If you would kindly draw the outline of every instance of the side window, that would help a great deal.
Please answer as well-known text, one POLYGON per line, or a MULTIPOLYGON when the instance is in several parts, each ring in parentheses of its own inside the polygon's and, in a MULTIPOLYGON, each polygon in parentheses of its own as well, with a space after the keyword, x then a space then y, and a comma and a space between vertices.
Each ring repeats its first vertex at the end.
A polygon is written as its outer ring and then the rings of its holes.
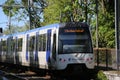
POLYGON ((52 52, 52 56, 56 61, 56 34, 54 34, 53 37, 53 43, 52 52))
POLYGON ((2 52, 2 38, 0 41, 0 52, 2 52))
POLYGON ((6 41, 2 41, 2 51, 5 51, 6 53, 7 49, 7 41, 5 40, 6 41))
POLYGON ((43 38, 43 51, 47 50, 46 49, 46 35, 44 33, 43 38))
POLYGON ((39 47, 39 51, 42 51, 42 35, 39 35, 39 42, 38 43, 39 47))
POLYGON ((15 50, 15 46, 16 40, 15 39, 11 39, 11 51, 14 52, 15 50))
POLYGON ((29 40, 29 49, 27 50, 31 51, 34 51, 35 49, 35 36, 31 36, 29 40))
POLYGON ((20 38, 18 40, 18 49, 16 50, 21 51, 22 51, 22 44, 23 40, 24 39, 20 38))
POLYGON ((46 49, 46 34, 42 34, 40 35, 39 36, 39 42, 38 43, 39 47, 39 51, 45 51, 46 49))

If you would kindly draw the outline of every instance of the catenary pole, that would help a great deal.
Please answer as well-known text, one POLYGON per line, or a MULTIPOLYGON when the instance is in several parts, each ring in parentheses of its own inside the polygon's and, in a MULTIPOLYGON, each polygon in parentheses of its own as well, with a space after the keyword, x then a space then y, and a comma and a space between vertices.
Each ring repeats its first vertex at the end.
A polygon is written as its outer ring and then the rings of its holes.
POLYGON ((115 0, 115 33, 116 47, 116 56, 117 60, 116 58, 117 62, 117 70, 119 70, 120 58, 119 59, 120 55, 120 41, 119 43, 120 39, 120 0, 115 0))
POLYGON ((96 48, 98 48, 98 0, 96 0, 96 48))

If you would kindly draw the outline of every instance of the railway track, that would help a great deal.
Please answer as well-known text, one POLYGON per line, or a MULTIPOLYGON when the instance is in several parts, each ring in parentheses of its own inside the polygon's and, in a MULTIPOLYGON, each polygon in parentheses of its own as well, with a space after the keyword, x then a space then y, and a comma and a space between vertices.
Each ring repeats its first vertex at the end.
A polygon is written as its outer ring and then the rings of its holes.
POLYGON ((93 79, 86 79, 87 77, 86 76, 88 75, 82 75, 81 77, 81 74, 77 76, 70 76, 66 77, 59 75, 48 75, 48 74, 44 76, 42 76, 38 74, 37 73, 30 70, 26 68, 19 68, 16 66, 11 65, 13 66, 1 65, 0 66, 0 75, 4 78, 8 78, 6 79, 2 79, 5 80, 95 80, 93 79))
MULTIPOLYGON (((16 73, 18 74, 14 73, 10 73, 3 71, 0 70, 0 74, 3 74, 1 75, 5 77, 3 78, 8 78, 4 80, 87 80, 83 78, 85 78, 85 76, 79 77, 81 76, 77 77, 79 76, 75 77, 77 76, 70 77, 72 76, 68 77, 64 77, 59 75, 57 76, 53 76, 51 77, 50 75, 42 76, 35 74, 37 73, 32 72, 28 71, 30 72, 22 73, 16 73)), ((87 79, 90 80, 92 79, 87 79)))
MULTIPOLYGON (((2 77, 2 78, 6 78, 5 80, 50 80, 50 75, 46 75, 46 76, 40 76, 40 75, 38 75, 38 74, 32 71, 29 70, 27 69, 23 69, 23 68, 15 68, 15 66, 14 67, 11 67, 11 66, 0 65, 0 77, 2 77)), ((3 79, 4 80, 4 79, 3 79)))
POLYGON ((0 75, 8 80, 50 80, 50 76, 46 76, 42 77, 36 74, 31 72, 29 73, 21 73, 17 74, 13 73, 10 73, 0 70, 0 75))

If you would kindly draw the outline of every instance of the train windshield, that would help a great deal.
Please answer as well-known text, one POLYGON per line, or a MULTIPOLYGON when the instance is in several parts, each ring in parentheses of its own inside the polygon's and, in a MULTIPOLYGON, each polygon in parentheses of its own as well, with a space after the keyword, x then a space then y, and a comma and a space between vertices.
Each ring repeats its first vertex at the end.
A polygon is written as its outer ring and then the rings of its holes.
POLYGON ((93 52, 92 47, 92 43, 89 30, 88 27, 68 27, 66 28, 60 28, 59 31, 59 38, 58 42, 59 48, 58 46, 59 50, 59 54, 63 54, 78 53, 92 53, 93 52))

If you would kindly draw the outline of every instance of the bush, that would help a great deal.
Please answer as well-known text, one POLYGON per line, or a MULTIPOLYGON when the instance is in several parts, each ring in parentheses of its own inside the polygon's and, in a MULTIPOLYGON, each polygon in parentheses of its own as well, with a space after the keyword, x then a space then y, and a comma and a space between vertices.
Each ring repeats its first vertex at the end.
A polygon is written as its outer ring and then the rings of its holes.
POLYGON ((94 80, 108 80, 106 76, 103 72, 104 71, 99 71, 97 75, 97 78, 94 80))

